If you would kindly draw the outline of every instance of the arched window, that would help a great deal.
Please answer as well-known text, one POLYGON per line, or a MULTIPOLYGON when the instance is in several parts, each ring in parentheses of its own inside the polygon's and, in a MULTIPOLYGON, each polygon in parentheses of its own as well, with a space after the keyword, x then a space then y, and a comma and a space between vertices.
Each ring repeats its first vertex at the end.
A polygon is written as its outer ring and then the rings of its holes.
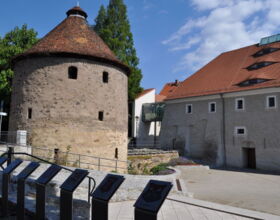
POLYGON ((103 74, 103 83, 108 83, 109 77, 109 73, 104 71, 103 74))
POLYGON ((77 67, 73 66, 70 66, 68 69, 68 78, 71 79, 77 79, 78 74, 78 70, 77 67))

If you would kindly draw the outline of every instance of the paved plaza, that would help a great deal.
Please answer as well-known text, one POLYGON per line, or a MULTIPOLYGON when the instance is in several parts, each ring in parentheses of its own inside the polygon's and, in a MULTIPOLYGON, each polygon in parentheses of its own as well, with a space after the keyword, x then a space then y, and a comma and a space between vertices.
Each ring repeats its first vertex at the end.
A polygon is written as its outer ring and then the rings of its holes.
POLYGON ((193 193, 193 197, 197 199, 223 204, 236 207, 264 212, 280 216, 280 175, 266 174, 242 170, 242 171, 206 169, 204 168, 195 168, 191 169, 183 166, 176 167, 181 171, 181 179, 187 187, 188 191, 193 193))
MULTIPOLYGON (((258 219, 265 219, 274 220, 280 219, 280 217, 262 213, 236 208, 216 204, 207 202, 201 201, 194 199, 180 196, 176 197, 172 196, 165 201, 158 214, 158 219, 161 220, 235 220, 258 219)), ((110 203, 109 208, 109 220, 134 220, 134 209, 133 205, 136 201, 128 201, 124 202, 110 203)))

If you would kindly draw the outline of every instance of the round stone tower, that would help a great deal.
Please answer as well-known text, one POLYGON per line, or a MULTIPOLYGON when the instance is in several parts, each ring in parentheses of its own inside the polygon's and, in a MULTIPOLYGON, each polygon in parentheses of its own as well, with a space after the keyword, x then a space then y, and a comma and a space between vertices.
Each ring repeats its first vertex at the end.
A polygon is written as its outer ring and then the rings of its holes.
POLYGON ((29 50, 13 59, 14 77, 13 81, 9 128, 10 131, 24 130, 28 131, 28 141, 31 146, 44 148, 55 149, 92 156, 123 160, 127 160, 127 120, 128 116, 127 93, 127 83, 129 68, 120 62, 113 53, 97 34, 89 27, 86 20, 87 15, 80 7, 74 7, 67 12, 67 18, 63 21, 29 50))

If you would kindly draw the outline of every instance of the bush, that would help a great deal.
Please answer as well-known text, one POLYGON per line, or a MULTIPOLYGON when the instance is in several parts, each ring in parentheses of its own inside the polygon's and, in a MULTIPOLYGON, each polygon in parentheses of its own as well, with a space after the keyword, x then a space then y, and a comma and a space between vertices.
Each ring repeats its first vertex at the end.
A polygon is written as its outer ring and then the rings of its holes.
POLYGON ((162 163, 150 169, 150 172, 154 175, 160 174, 158 173, 160 172, 169 169, 166 167, 170 166, 166 163, 162 163))

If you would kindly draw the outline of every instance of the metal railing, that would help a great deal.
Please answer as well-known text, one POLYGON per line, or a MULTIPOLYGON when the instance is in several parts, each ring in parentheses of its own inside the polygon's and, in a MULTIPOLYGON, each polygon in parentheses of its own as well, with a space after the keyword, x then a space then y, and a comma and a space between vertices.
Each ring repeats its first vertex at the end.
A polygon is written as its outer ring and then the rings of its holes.
POLYGON ((82 168, 95 169, 100 171, 103 168, 108 168, 113 169, 109 171, 112 171, 117 172, 120 170, 126 171, 130 163, 129 161, 125 161, 117 159, 113 159, 100 157, 92 156, 81 154, 79 154, 68 152, 57 151, 57 153, 55 153, 56 149, 52 149, 37 147, 32 147, 32 155, 44 155, 43 158, 49 161, 67 166, 72 166, 82 168))
POLYGON ((39 147, 31 146, 26 143, 26 140, 28 140, 28 133, 22 134, 21 132, 11 131, 0 131, 0 152, 4 152, 8 150, 8 147, 12 147, 16 149, 20 152, 30 154, 34 156, 40 157, 52 163, 67 166, 77 167, 81 168, 98 170, 102 170, 106 169, 106 171, 117 172, 122 171, 126 172, 131 162, 122 160, 102 157, 86 155, 83 154, 73 153, 69 151, 61 151, 55 148, 39 147))
MULTIPOLYGON (((50 162, 41 158, 27 153, 21 152, 14 152, 14 149, 11 147, 9 147, 8 151, 0 155, 0 157, 2 157, 7 156, 8 160, 7 161, 7 165, 9 165, 12 161, 13 155, 24 155, 35 159, 41 162, 53 165, 57 165, 57 164, 50 162)), ((88 203, 90 203, 90 197, 94 190, 96 186, 96 182, 93 177, 91 177, 87 175, 88 181, 88 203), (93 182, 93 187, 92 185, 93 182)), ((72 173, 75 171, 65 167, 60 165, 61 169, 68 171, 72 173)))

